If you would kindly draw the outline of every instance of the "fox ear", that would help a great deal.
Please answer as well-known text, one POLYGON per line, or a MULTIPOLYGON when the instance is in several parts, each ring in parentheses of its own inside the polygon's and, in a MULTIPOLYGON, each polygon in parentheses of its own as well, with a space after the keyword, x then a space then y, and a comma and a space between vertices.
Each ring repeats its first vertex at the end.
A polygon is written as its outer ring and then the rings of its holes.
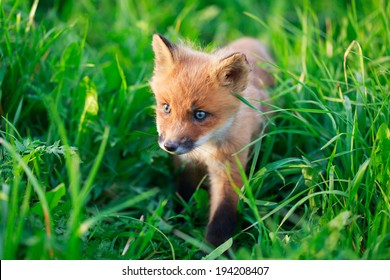
POLYGON ((241 53, 234 53, 227 57, 226 57, 219 61, 216 67, 216 76, 219 81, 221 86, 225 87, 229 87, 236 91, 240 91, 244 90, 247 85, 250 69, 248 62, 245 55, 241 53))
POLYGON ((174 63, 176 59, 177 46, 167 40, 166 38, 159 34, 154 34, 153 36, 152 45, 155 56, 155 71, 164 70, 168 69, 173 66, 174 63))

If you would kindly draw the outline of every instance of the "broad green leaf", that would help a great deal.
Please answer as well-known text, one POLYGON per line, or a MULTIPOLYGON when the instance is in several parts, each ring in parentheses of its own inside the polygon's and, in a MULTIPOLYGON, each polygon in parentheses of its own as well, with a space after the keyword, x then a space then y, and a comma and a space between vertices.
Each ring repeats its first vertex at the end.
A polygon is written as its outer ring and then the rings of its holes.
POLYGON ((356 174, 351 183, 351 187, 350 196, 353 198, 357 193, 364 175, 370 162, 370 159, 367 159, 359 168, 358 172, 356 174))
POLYGON ((345 226, 349 224, 351 215, 351 212, 347 211, 343 211, 345 212, 342 212, 329 222, 328 225, 330 229, 338 230, 338 231, 342 230, 345 226))
MULTIPOLYGON (((45 193, 46 198, 48 203, 49 209, 52 210, 58 205, 60 201, 64 196, 66 192, 65 185, 62 183, 50 191, 45 193)), ((37 214, 41 216, 43 216, 43 214, 41 202, 36 203, 31 209, 32 213, 37 214)))
MULTIPOLYGON (((85 123, 91 118, 97 116, 99 110, 98 99, 97 89, 95 84, 86 76, 87 77, 84 77, 80 84, 80 88, 79 93, 85 95, 85 100, 83 110, 80 117, 78 131, 79 132, 78 137, 80 136, 80 132, 82 131, 85 126, 85 123)), ((80 139, 77 139, 77 143, 78 141, 80 139)))
POLYGON ((376 147, 373 154, 375 167, 378 171, 377 180, 382 183, 390 186, 390 130, 387 125, 383 123, 378 130, 376 137, 376 147))

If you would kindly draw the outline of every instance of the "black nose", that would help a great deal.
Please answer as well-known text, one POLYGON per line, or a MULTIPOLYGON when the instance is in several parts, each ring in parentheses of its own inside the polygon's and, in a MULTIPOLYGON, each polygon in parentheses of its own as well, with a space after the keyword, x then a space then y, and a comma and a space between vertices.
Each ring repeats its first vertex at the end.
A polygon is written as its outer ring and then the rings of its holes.
POLYGON ((172 142, 168 141, 164 143, 164 148, 169 152, 174 152, 178 149, 179 145, 180 144, 176 142, 172 142))

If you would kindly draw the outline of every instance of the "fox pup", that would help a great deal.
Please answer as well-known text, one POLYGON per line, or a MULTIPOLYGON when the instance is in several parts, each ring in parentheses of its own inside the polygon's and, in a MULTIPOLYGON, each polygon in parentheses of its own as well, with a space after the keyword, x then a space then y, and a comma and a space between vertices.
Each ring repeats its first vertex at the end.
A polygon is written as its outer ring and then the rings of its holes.
POLYGON ((179 193, 187 200, 198 183, 195 175, 204 170, 208 173, 210 184, 210 207, 209 222, 207 227, 206 240, 214 246, 218 246, 232 236, 235 227, 238 198, 230 180, 238 187, 242 187, 242 180, 233 154, 240 152, 236 155, 244 167, 248 157, 248 149, 242 149, 247 145, 259 134, 263 118, 260 114, 240 101, 236 95, 240 95, 262 111, 268 110, 257 101, 269 99, 262 87, 273 85, 273 77, 267 72, 256 65, 259 61, 272 61, 263 45, 257 40, 250 38, 242 38, 215 52, 210 54, 194 50, 187 46, 175 45, 159 34, 154 34, 152 44, 155 56, 153 76, 150 83, 156 99, 156 118, 159 146, 176 157, 176 162, 187 164, 179 180, 179 193))

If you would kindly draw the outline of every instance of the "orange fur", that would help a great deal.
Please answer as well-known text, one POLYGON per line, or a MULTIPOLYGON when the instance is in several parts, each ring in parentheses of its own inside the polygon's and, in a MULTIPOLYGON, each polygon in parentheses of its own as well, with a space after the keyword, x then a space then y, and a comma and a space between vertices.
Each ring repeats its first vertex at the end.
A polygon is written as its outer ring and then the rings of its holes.
MULTIPOLYGON (((206 167, 210 178, 210 189, 211 199, 209 224, 206 239, 214 245, 218 245, 231 236, 235 223, 238 198, 230 182, 226 172, 226 165, 229 164, 231 177, 237 186, 242 186, 241 178, 233 155, 252 141, 254 137, 258 136, 263 119, 260 114, 243 103, 233 93, 240 94, 260 110, 268 110, 256 100, 264 100, 268 98, 262 86, 269 86, 273 84, 273 77, 256 65, 261 59, 270 61, 271 59, 260 42, 251 38, 243 38, 232 43, 226 47, 210 54, 196 51, 184 46, 176 46, 160 35, 154 35, 152 44, 155 55, 155 63, 154 74, 151 81, 151 87, 156 97, 156 118, 160 147, 169 152, 176 155, 183 161, 194 161, 206 167)), ((248 150, 246 149, 238 154, 239 159, 244 167, 248 157, 248 150)))

